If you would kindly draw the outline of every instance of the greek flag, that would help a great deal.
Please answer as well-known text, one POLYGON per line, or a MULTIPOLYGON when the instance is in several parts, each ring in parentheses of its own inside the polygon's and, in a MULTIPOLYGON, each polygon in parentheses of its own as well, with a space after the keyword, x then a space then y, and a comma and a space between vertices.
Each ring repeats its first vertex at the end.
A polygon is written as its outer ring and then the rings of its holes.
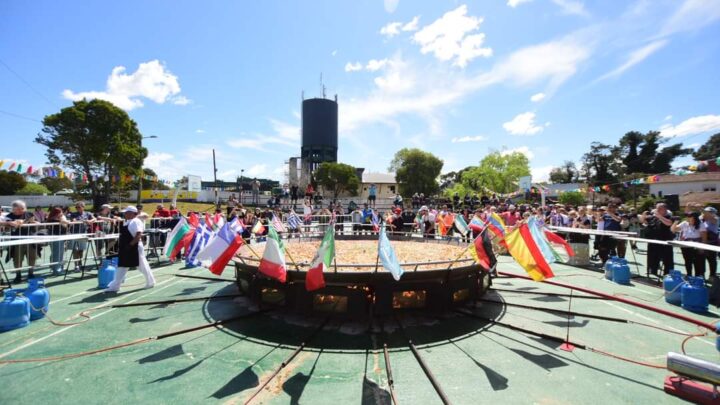
POLYGON ((293 212, 292 212, 288 218, 287 217, 287 222, 290 229, 295 230, 299 228, 301 224, 301 222, 297 214, 293 212))
POLYGON ((196 228, 194 236, 190 246, 188 255, 186 257, 186 263, 187 267, 192 267, 196 266, 200 264, 196 259, 199 252, 204 249, 210 239, 212 235, 212 232, 206 225, 202 224, 196 228))
POLYGON ((395 280, 399 281, 404 271, 400 265, 396 256, 394 249, 390 243, 385 231, 385 225, 383 224, 380 231, 378 250, 379 250, 379 257, 384 269, 390 272, 395 280))

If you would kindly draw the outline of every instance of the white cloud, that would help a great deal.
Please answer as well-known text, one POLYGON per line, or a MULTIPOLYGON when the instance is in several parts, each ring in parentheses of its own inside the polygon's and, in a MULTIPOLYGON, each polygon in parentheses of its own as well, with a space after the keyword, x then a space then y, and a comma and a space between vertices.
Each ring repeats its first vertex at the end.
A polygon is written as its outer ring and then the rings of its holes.
POLYGON ((527 160, 532 160, 535 156, 533 152, 526 146, 521 146, 516 148, 510 149, 508 149, 501 151, 501 155, 506 156, 504 155, 509 155, 513 153, 520 153, 524 155, 529 159, 527 160))
POLYGON ((549 176, 554 166, 544 166, 542 167, 537 167, 531 168, 531 174, 533 182, 545 182, 549 181, 549 176))
POLYGON ((269 152, 273 150, 265 148, 268 145, 276 145, 288 147, 299 147, 300 139, 300 126, 274 119, 268 119, 273 130, 273 134, 256 134, 252 137, 248 137, 244 135, 240 138, 228 140, 226 144, 234 148, 242 149, 243 148, 269 152))
POLYGON ((512 8, 515 8, 520 5, 524 3, 527 3, 533 0, 508 0, 506 5, 512 8))
POLYGON ((503 128, 509 133, 515 135, 534 135, 543 131, 543 127, 535 123, 536 114, 533 112, 525 112, 518 115, 510 121, 503 124, 503 128))
POLYGON ((672 120, 673 116, 671 115, 667 115, 664 119, 664 121, 668 121, 672 120))
POLYGON ((720 18, 720 6, 717 0, 685 0, 681 6, 676 11, 666 22, 660 32, 660 36, 665 36, 680 32, 691 31, 695 31, 713 23, 720 18))
POLYGON ((267 165, 265 164, 258 164, 254 165, 249 169, 246 172, 248 176, 258 176, 266 172, 267 170, 267 165))
POLYGON ((469 34, 478 30, 480 25, 483 21, 482 17, 467 16, 467 5, 462 5, 456 9, 448 12, 432 23, 424 27, 413 35, 413 40, 420 45, 422 54, 433 53, 436 58, 442 61, 453 60, 453 65, 463 68, 472 60, 479 56, 486 57, 492 56, 492 48, 482 48, 485 38, 484 33, 469 34))
POLYGON ((412 31, 416 31, 418 28, 419 20, 420 16, 415 16, 411 21, 403 25, 401 29, 407 32, 412 31))
POLYGON ((488 138, 482 135, 478 135, 476 136, 472 136, 456 137, 452 138, 451 143, 455 143, 478 142, 487 140, 488 138))
POLYGON ((390 38, 394 36, 399 34, 403 23, 399 22, 392 22, 380 28, 380 34, 385 36, 388 38, 390 38))
POLYGON ((338 51, 337 50, 333 50, 331 53, 331 57, 332 55, 333 57, 337 55, 338 51))
POLYGON ((101 99, 109 101, 127 111, 144 106, 142 98, 148 99, 162 105, 167 101, 180 105, 187 105, 191 101, 183 96, 178 95, 181 90, 177 76, 173 75, 167 68, 156 59, 139 65, 137 70, 131 74, 127 74, 125 66, 116 66, 108 77, 105 91, 97 91, 75 92, 66 88, 62 93, 64 98, 75 101, 83 99, 101 99))
POLYGON ((587 16, 588 12, 585 10, 583 2, 575 0, 551 0, 562 9, 563 14, 576 15, 587 16))
POLYGON ((286 139, 300 141, 300 126, 291 124, 281 121, 273 119, 269 119, 271 125, 276 134, 282 138, 286 139))
POLYGON ((705 115, 690 118, 675 126, 668 124, 663 125, 660 129, 662 137, 672 138, 705 133, 717 131, 720 131, 720 115, 705 115))
POLYGON ((367 64, 365 67, 366 70, 373 72, 384 68, 388 63, 388 59, 377 60, 375 59, 371 59, 367 64))
POLYGON ((667 44, 668 40, 658 40, 635 50, 630 53, 625 63, 597 79, 597 81, 619 76, 627 70, 641 62, 654 53, 662 48, 667 44))
POLYGON ((400 0, 384 0, 384 5, 385 11, 389 13, 393 13, 396 9, 398 5, 399 1, 400 0))
POLYGON ((360 62, 356 62, 354 63, 348 62, 347 64, 346 62, 345 68, 344 68, 346 72, 350 72, 362 70, 363 67, 361 63, 360 62))
POLYGON ((195 132, 199 134, 202 134, 207 132, 203 129, 196 129, 196 131, 195 132))
POLYGON ((545 99, 546 95, 543 93, 538 93, 531 96, 530 100, 533 102, 539 102, 545 99))

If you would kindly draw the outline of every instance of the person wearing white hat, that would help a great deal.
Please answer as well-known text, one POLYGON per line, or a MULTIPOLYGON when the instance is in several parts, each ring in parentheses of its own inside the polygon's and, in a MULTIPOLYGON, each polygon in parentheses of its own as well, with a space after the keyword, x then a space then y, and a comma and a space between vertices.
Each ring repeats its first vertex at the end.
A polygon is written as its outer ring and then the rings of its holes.
POLYGON ((125 221, 120 229, 118 255, 118 266, 116 271, 114 280, 109 284, 105 292, 118 292, 130 267, 138 267, 140 272, 145 276, 146 283, 144 288, 152 288, 155 284, 155 280, 146 258, 142 241, 142 234, 144 230, 144 222, 137 218, 138 212, 136 206, 128 206, 122 211, 125 217, 125 221))

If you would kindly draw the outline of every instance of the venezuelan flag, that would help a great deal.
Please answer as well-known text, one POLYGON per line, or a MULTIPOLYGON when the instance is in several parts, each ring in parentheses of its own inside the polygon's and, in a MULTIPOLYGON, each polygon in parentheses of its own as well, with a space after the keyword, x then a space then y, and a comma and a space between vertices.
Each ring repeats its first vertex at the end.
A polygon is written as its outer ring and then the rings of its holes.
POLYGON ((533 238, 530 229, 526 223, 522 223, 505 237, 509 252, 518 264, 523 267, 530 277, 537 282, 554 276, 553 272, 533 238))
POLYGON ((487 224, 490 230, 502 240, 505 236, 506 232, 506 228, 503 220, 497 213, 493 212, 487 217, 487 224))

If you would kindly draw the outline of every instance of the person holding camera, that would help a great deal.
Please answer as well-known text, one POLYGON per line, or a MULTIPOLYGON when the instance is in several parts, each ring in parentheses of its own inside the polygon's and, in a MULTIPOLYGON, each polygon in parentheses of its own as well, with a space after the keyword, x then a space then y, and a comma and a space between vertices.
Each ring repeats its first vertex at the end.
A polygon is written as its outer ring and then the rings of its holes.
MULTIPOLYGON (((619 245, 618 244, 616 239, 610 236, 603 235, 599 237, 598 246, 598 253, 601 260, 601 264, 604 265, 609 258, 611 251, 615 251, 619 257, 624 257, 625 251, 625 244, 619 245)), ((612 203, 608 205, 606 212, 602 216, 603 227, 602 230, 607 231, 621 231, 621 223, 623 220, 621 216, 617 213, 617 206, 612 203)))
MULTIPOLYGON (((671 215, 665 203, 658 203, 650 215, 642 215, 640 219, 645 228, 643 234, 647 239, 663 241, 673 240, 676 237, 671 229, 673 222, 671 215)), ((659 265, 662 261, 665 276, 674 267, 673 254, 673 249, 671 245, 665 245, 648 243, 647 250, 647 271, 654 276, 658 276, 659 265)))
MULTIPOLYGON (((671 227, 672 231, 680 234, 679 239, 683 241, 687 241, 707 243, 707 229, 704 223, 700 219, 700 214, 696 212, 686 212, 684 221, 675 220, 671 227)), ((700 249, 686 247, 682 247, 681 250, 685 264, 686 274, 689 276, 704 277, 705 269, 705 262, 704 251, 700 249)))

